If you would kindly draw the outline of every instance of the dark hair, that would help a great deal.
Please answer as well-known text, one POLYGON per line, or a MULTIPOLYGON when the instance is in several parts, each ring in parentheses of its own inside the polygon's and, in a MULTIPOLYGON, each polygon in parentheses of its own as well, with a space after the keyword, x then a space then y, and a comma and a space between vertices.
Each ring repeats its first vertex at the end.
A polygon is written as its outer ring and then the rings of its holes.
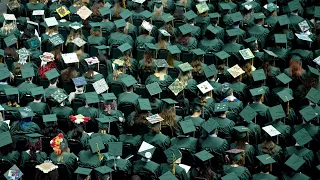
POLYGON ((154 54, 152 51, 145 51, 144 54, 144 63, 141 69, 144 72, 148 72, 153 73, 154 71, 152 67, 152 61, 154 54))
POLYGON ((81 140, 83 131, 83 128, 80 126, 77 127, 73 130, 71 138, 77 140, 81 140))
POLYGON ((61 133, 61 130, 58 129, 58 127, 57 123, 54 123, 53 125, 49 127, 45 127, 44 129, 41 129, 41 134, 48 137, 52 138, 56 136, 60 133, 61 133))
POLYGON ((36 100, 40 100, 41 99, 43 95, 41 94, 37 95, 35 95, 34 98, 36 100))
POLYGON ((42 151, 42 142, 40 138, 39 139, 37 142, 33 143, 32 144, 29 140, 27 143, 27 145, 30 151, 30 160, 36 160, 36 151, 42 151))
POLYGON ((12 143, 8 145, 6 145, 0 148, 0 153, 2 156, 6 156, 7 155, 11 152, 12 152, 14 148, 13 149, 13 144, 12 143))
POLYGON ((301 98, 303 98, 307 95, 308 91, 312 88, 316 88, 316 90, 319 84, 319 76, 315 75, 311 73, 307 73, 309 74, 303 78, 302 85, 302 91, 300 95, 301 98))
POLYGON ((16 51, 16 48, 12 47, 8 47, 4 49, 4 56, 6 57, 7 56, 12 57, 16 60, 20 59, 19 58, 19 56, 16 51))
POLYGON ((36 180, 58 180, 59 174, 59 173, 58 169, 53 170, 48 173, 44 173, 40 170, 36 168, 35 179, 36 180))
POLYGON ((58 78, 57 76, 56 78, 54 78, 50 80, 49 81, 50 84, 53 84, 57 82, 58 78))
POLYGON ((208 30, 206 30, 205 35, 205 36, 208 40, 212 40, 216 38, 216 35, 210 31, 208 30))
POLYGON ((202 167, 199 172, 200 176, 201 177, 205 178, 209 180, 209 179, 213 179, 214 174, 215 174, 213 170, 212 172, 212 170, 208 163, 204 163, 206 164, 201 165, 202 167))
POLYGON ((185 35, 180 35, 176 40, 177 43, 183 45, 188 45, 190 38, 190 33, 185 35))
POLYGON ((61 78, 62 82, 71 82, 72 80, 72 78, 74 78, 78 76, 78 72, 76 70, 75 64, 73 63, 71 63, 68 68, 67 68, 61 72, 61 78))

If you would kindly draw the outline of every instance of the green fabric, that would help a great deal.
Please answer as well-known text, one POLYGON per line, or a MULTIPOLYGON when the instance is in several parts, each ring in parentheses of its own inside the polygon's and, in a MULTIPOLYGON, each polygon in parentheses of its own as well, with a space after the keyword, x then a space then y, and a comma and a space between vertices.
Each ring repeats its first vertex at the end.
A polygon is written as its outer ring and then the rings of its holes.
POLYGON ((252 176, 252 180, 259 180, 263 179, 268 180, 278 180, 278 177, 274 176, 271 174, 257 173, 259 174, 255 174, 252 176))
POLYGON ((22 97, 22 96, 27 94, 31 95, 31 91, 30 91, 32 88, 39 87, 35 84, 27 82, 24 82, 22 83, 17 87, 19 91, 20 97, 22 97))
MULTIPOLYGON (((43 163, 47 158, 47 154, 44 152, 36 152, 35 157, 35 159, 38 163, 39 164, 43 163)), ((26 162, 30 160, 30 156, 26 151, 22 151, 24 152, 21 152, 21 158, 20 167, 24 168, 26 162)))
POLYGON ((101 165, 101 161, 99 159, 98 154, 94 153, 90 152, 92 151, 87 151, 83 150, 79 152, 79 166, 89 168, 93 168, 100 167, 101 165))
POLYGON ((197 138, 189 137, 175 137, 171 139, 171 144, 177 146, 179 149, 182 148, 189 150, 193 153, 196 153, 197 149, 197 143, 198 139, 197 138))
POLYGON ((140 144, 141 146, 142 141, 142 137, 143 136, 139 135, 134 136, 130 134, 121 134, 119 137, 119 141, 124 143, 125 144, 130 144, 137 148, 139 148, 140 144))
MULTIPOLYGON (((178 167, 178 163, 175 167, 175 175, 178 179, 185 180, 189 179, 188 175, 187 174, 184 169, 179 166, 178 167)), ((160 170, 161 174, 163 174, 167 172, 168 171, 172 171, 172 165, 165 163, 164 163, 160 165, 160 170)))
POLYGON ((156 42, 154 37, 147 35, 141 35, 137 37, 135 41, 135 44, 137 48, 144 48, 145 44, 146 43, 150 43, 155 44, 156 42))
POLYGON ((163 80, 161 80, 153 74, 149 76, 146 80, 146 84, 150 84, 156 82, 158 82, 161 89, 163 90, 167 88, 168 86, 172 84, 173 80, 170 75, 165 76, 165 79, 163 80))
POLYGON ((40 116, 48 114, 50 114, 50 108, 46 103, 38 102, 40 103, 35 102, 32 102, 28 103, 28 106, 30 106, 32 110, 35 114, 36 115, 40 115, 40 116))
POLYGON ((223 169, 224 174, 228 174, 234 172, 240 180, 243 180, 248 179, 252 176, 251 175, 249 171, 246 167, 240 166, 234 167, 230 165, 225 165, 224 164, 223 169))
MULTIPOLYGON (((122 171, 124 171, 128 173, 129 175, 131 172, 131 167, 132 165, 130 161, 129 160, 121 159, 116 159, 115 162, 117 170, 122 171)), ((106 164, 108 167, 113 168, 114 168, 114 160, 113 159, 109 160, 103 163, 106 164)), ((103 159, 107 159, 106 157, 103 159)))
POLYGON ((32 122, 26 122, 24 126, 22 127, 21 128, 19 122, 15 121, 17 122, 13 122, 11 125, 10 131, 11 135, 12 135, 20 133, 31 133, 40 132, 40 128, 36 123, 32 122))
POLYGON ((63 106, 59 107, 52 107, 51 112, 52 110, 52 113, 57 115, 57 117, 68 118, 69 118, 69 116, 73 114, 73 109, 69 107, 63 106))
POLYGON ((218 153, 225 154, 225 151, 228 150, 228 145, 229 147, 227 140, 217 137, 213 137, 209 136, 201 142, 200 143, 201 149, 203 150, 207 150, 209 152, 216 152, 218 153))
POLYGON ((100 136, 104 144, 107 144, 109 142, 117 142, 118 140, 115 136, 108 134, 96 133, 92 133, 90 137, 91 139, 95 137, 100 136))
MULTIPOLYGON (((133 168, 132 170, 134 174, 139 174, 139 173, 143 174, 143 172, 148 172, 155 176, 156 177, 158 177, 160 174, 159 169, 160 165, 152 161, 147 162, 140 160, 136 160, 138 161, 133 162, 133 168)), ((154 178, 149 178, 152 179, 154 178)))
POLYGON ((76 113, 77 114, 81 114, 86 117, 88 116, 92 119, 94 119, 100 116, 100 114, 99 110, 93 107, 86 107, 85 106, 78 108, 78 109, 76 113))
POLYGON ((110 38, 108 40, 108 45, 120 45, 125 43, 129 43, 132 47, 134 43, 134 42, 131 36, 129 35, 118 32, 115 32, 110 34, 110 38))
POLYGON ((17 151, 11 151, 13 152, 9 152, 6 156, 4 156, 0 154, 0 159, 3 159, 8 161, 12 164, 16 164, 20 163, 18 162, 20 157, 20 153, 17 151))
POLYGON ((203 39, 199 42, 198 47, 207 53, 210 52, 220 52, 218 51, 222 50, 223 45, 224 45, 223 41, 217 38, 216 38, 212 40, 206 39, 205 38, 203 39))
POLYGON ((58 155, 53 152, 54 153, 51 153, 49 157, 52 162, 52 163, 56 164, 57 163, 61 163, 65 165, 66 165, 68 173, 69 174, 63 174, 69 178, 71 178, 73 175, 74 171, 75 171, 77 166, 76 164, 77 160, 77 156, 76 156, 72 153, 63 152, 62 154, 58 156, 58 155), (62 161, 58 161, 58 158, 59 156, 63 156, 59 158, 63 159, 62 161))
POLYGON ((168 148, 169 148, 170 144, 170 138, 167 136, 163 134, 157 133, 159 134, 149 133, 143 136, 144 141, 145 141, 150 144, 158 148, 159 148, 164 151, 165 150, 168 148))
POLYGON ((120 93, 118 97, 118 105, 125 102, 132 103, 136 105, 138 104, 137 99, 138 101, 139 95, 136 95, 138 94, 131 92, 133 93, 127 92, 122 92, 124 93, 120 93))

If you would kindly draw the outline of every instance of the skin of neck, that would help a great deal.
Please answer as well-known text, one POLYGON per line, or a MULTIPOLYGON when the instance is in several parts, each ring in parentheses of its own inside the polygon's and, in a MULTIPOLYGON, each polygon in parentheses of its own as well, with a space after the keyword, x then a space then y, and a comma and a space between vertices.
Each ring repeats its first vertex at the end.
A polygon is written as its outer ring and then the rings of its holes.
POLYGON ((201 111, 199 112, 194 112, 192 116, 190 117, 199 117, 201 115, 201 111))

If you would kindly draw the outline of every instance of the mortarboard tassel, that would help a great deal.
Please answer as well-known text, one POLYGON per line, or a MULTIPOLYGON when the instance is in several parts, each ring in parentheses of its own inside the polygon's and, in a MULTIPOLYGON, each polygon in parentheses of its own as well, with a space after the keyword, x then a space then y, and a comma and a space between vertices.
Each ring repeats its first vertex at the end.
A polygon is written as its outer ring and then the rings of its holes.
POLYGON ((252 58, 252 62, 251 63, 253 67, 254 65, 254 58, 252 58))
POLYGON ((100 149, 98 143, 96 143, 96 144, 98 151, 98 156, 100 161, 104 160, 103 159, 103 156, 101 156, 100 149))
POLYGON ((174 153, 173 154, 172 167, 172 174, 175 174, 175 166, 176 166, 174 162, 176 161, 176 159, 174 153))
POLYGON ((272 172, 272 164, 270 164, 270 172, 272 172))
POLYGON ((126 5, 125 1, 123 1, 123 5, 126 10, 126 5))

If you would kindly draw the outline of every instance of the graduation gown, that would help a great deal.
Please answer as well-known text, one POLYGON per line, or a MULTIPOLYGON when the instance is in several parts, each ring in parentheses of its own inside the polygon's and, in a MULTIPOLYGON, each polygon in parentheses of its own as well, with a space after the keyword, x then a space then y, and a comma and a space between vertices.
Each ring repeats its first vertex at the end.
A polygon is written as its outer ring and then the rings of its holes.
POLYGON ((9 129, 9 128, 7 123, 3 121, 0 121, 0 133, 2 133, 10 130, 9 129))
POLYGON ((68 173, 69 174, 63 174, 68 177, 70 178, 68 179, 72 179, 73 174, 77 167, 77 163, 76 165, 77 160, 77 156, 76 156, 72 153, 63 152, 61 155, 58 155, 54 152, 50 154, 50 159, 54 164, 61 163, 65 165, 67 169, 68 173), (59 156, 60 156, 64 157, 61 159, 63 159, 62 161, 58 161, 59 158, 60 160, 59 156))
POLYGON ((100 136, 104 144, 108 144, 108 142, 116 142, 119 140, 114 136, 109 134, 97 133, 92 133, 90 137, 91 139, 95 137, 100 136))
POLYGON ((125 144, 129 144, 133 146, 138 149, 140 146, 143 140, 142 141, 142 136, 140 135, 134 135, 136 136, 129 134, 121 134, 119 137, 119 141, 124 143, 125 144))
MULTIPOLYGON (((84 149, 88 149, 89 147, 89 142, 88 142, 90 138, 90 137, 85 131, 84 133, 83 131, 82 136, 80 140, 81 144, 83 145, 84 149)), ((72 135, 74 130, 72 130, 68 132, 67 135, 68 140, 71 139, 72 139, 72 135)))
POLYGON ((31 133, 40 132, 40 128, 36 123, 32 122, 25 122, 21 123, 18 121, 16 121, 11 124, 11 126, 10 131, 11 135, 20 134, 20 133, 27 134, 31 133))
POLYGON ((233 128, 235 125, 235 123, 229 119, 227 118, 213 117, 215 118, 211 118, 219 124, 218 129, 219 135, 220 137, 225 139, 229 142, 230 142, 232 138, 233 128))
POLYGON ((41 102, 32 102, 28 103, 28 107, 29 105, 30 107, 35 114, 36 115, 40 116, 48 114, 50 114, 50 109, 48 105, 48 104, 41 102))
POLYGON ((154 74, 150 75, 146 80, 146 85, 156 82, 158 82, 159 85, 162 90, 166 90, 167 87, 173 83, 173 79, 170 77, 172 76, 166 75, 164 80, 160 80, 159 77, 158 77, 154 74))
POLYGON ((257 38, 260 43, 260 48, 264 48, 265 47, 265 43, 266 39, 270 32, 269 30, 261 25, 256 25, 249 27, 247 31, 249 35, 257 38))
POLYGON ((176 146, 180 149, 181 148, 186 149, 192 152, 192 153, 196 153, 198 143, 198 139, 193 137, 188 137, 180 136, 182 137, 177 136, 179 137, 173 137, 171 140, 171 144, 176 146))
POLYGON ((155 44, 156 42, 154 37, 147 35, 141 35, 137 37, 135 42, 135 46, 138 48, 144 49, 145 45, 145 43, 150 43, 155 44))
POLYGON ((87 41, 90 46, 90 44, 99 45, 106 45, 106 41, 105 37, 99 36, 88 36, 88 40, 87 41))
POLYGON ((262 126, 267 123, 271 121, 270 117, 267 114, 268 109, 270 108, 262 103, 252 103, 248 105, 250 106, 250 107, 258 113, 259 117, 256 117, 256 122, 254 123, 256 123, 261 126, 262 126))
POLYGON ((314 155, 313 151, 307 148, 298 146, 299 147, 294 146, 290 146, 285 148, 284 153, 285 158, 287 159, 292 155, 294 154, 302 158, 306 161, 305 166, 307 168, 311 168, 314 163, 314 155))
POLYGON ((256 175, 255 173, 252 177, 252 180, 259 180, 263 179, 270 180, 278 180, 278 177, 271 175, 273 174, 258 173, 256 175))
POLYGON ((200 130, 201 128, 202 123, 206 122, 205 121, 204 119, 199 116, 197 117, 187 116, 183 119, 186 120, 191 119, 193 123, 197 130, 200 130))
POLYGON ((39 87, 35 84, 27 82, 24 82, 20 84, 19 83, 18 87, 17 87, 21 98, 23 95, 29 94, 30 96, 31 92, 31 89, 37 87, 39 87))
POLYGON ((132 104, 137 105, 138 103, 138 101, 137 101, 139 97, 140 96, 133 92, 122 92, 124 93, 120 93, 118 97, 118 106, 123 103, 134 103, 132 104))
POLYGON ((249 101, 248 97, 249 98, 250 97, 248 87, 247 85, 241 82, 234 82, 230 84, 230 88, 233 89, 234 92, 238 95, 237 98, 242 101, 245 102, 249 101))
POLYGON ((208 137, 201 141, 200 142, 200 146, 202 150, 206 150, 210 152, 214 152, 219 153, 224 155, 226 150, 228 150, 229 146, 227 140, 225 139, 219 138, 221 137, 208 136, 208 137))
MULTIPOLYGON (((186 173, 185 169, 181 168, 177 163, 175 166, 175 173, 174 175, 180 180, 189 180, 188 174, 186 173)), ((167 163, 164 163, 160 165, 160 167, 161 175, 167 172, 168 171, 172 172, 172 165, 167 163)))
POLYGON ((53 114, 56 114, 58 118, 69 118, 70 115, 74 114, 73 109, 70 107, 65 106, 62 106, 58 107, 52 107, 51 110, 53 114))
POLYGON ((167 136, 163 134, 159 133, 155 134, 156 133, 150 133, 143 135, 144 142, 145 141, 150 144, 156 147, 161 149, 163 151, 170 147, 170 138, 167 136))
MULTIPOLYGON (((36 152, 35 156, 35 160, 39 163, 37 164, 42 164, 47 158, 47 154, 44 152, 36 152)), ((27 151, 23 151, 22 153, 21 151, 21 158, 20 167, 24 168, 26 161, 27 163, 30 159, 30 155, 27 151)))
MULTIPOLYGON (((249 168, 254 168, 255 166, 255 161, 256 157, 255 156, 256 154, 254 146, 247 143, 246 143, 245 147, 244 151, 245 149, 245 166, 249 168)), ((236 148, 236 143, 232 143, 231 145, 230 143, 230 149, 232 149, 236 148)))
POLYGON ((205 38, 203 39, 199 42, 198 47, 203 50, 203 51, 207 53, 210 52, 217 52, 221 51, 224 44, 222 40, 217 38, 210 40, 205 38))
POLYGON ((188 44, 184 45, 177 43, 176 44, 181 51, 188 51, 194 49, 198 48, 197 47, 198 42, 197 41, 194 37, 189 37, 189 41, 188 44))
POLYGON ((82 114, 84 116, 88 116, 92 119, 90 120, 94 120, 100 116, 100 112, 97 108, 91 107, 86 107, 85 106, 78 108, 76 115, 77 114, 82 114))
POLYGON ((0 153, 0 159, 6 160, 10 162, 12 164, 16 164, 20 163, 18 162, 20 157, 20 153, 17 151, 13 151, 11 152, 10 152, 6 155, 5 156, 0 153))
POLYGON ((225 175, 230 173, 234 172, 240 180, 246 180, 250 179, 251 175, 249 171, 246 167, 240 166, 234 167, 230 165, 225 165, 224 164, 223 169, 225 175))
POLYGON ((79 166, 87 168, 96 168, 101 166, 101 161, 100 161, 97 153, 92 153, 91 151, 85 150, 83 150, 79 152, 79 166))
POLYGON ((138 160, 133 162, 133 168, 132 170, 134 174, 138 174, 140 175, 145 173, 146 171, 148 174, 145 174, 145 176, 149 175, 150 172, 151 175, 152 173, 153 177, 148 177, 151 179, 158 179, 156 178, 160 176, 160 171, 159 171, 160 166, 159 164, 152 161, 150 161, 146 162, 142 160, 138 160))
POLYGON ((131 45, 133 48, 134 42, 133 38, 129 35, 118 32, 113 32, 115 33, 111 33, 109 38, 108 41, 108 45, 110 46, 115 45, 119 45, 119 46, 125 43, 127 43, 131 45))
POLYGON ((131 174, 131 169, 132 165, 130 161, 125 159, 115 159, 115 162, 113 159, 107 160, 106 154, 103 154, 105 158, 103 160, 103 164, 113 169, 114 169, 114 164, 115 164, 118 171, 122 171, 128 173, 126 174, 131 174))

